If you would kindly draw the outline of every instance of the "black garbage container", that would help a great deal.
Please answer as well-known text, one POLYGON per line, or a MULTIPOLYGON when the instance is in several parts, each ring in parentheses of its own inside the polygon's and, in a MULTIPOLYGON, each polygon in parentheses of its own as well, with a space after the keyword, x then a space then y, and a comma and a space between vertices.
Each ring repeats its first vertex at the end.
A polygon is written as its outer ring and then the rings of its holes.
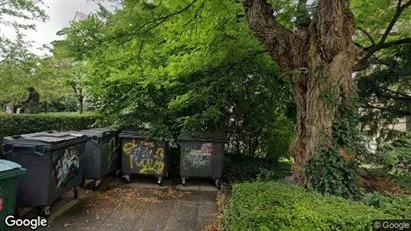
POLYGON ((112 129, 108 128, 94 128, 96 129, 85 130, 79 131, 90 138, 86 144, 85 152, 84 179, 90 179, 95 180, 94 186, 97 187, 100 183, 103 178, 109 174, 119 170, 120 164, 120 156, 119 152, 120 150, 120 146, 118 138, 118 133, 112 129))
POLYGON ((120 133, 119 137, 121 138, 122 150, 122 155, 121 159, 122 165, 122 171, 128 181, 130 181, 131 174, 149 175, 156 176, 158 179, 157 183, 161 186, 163 177, 167 177, 169 167, 170 157, 167 143, 163 141, 147 139, 146 132, 142 131, 135 132, 126 130, 120 133))
POLYGON ((78 195, 78 186, 83 182, 84 169, 83 171, 85 145, 88 137, 75 132, 56 132, 46 132, 27 134, 18 136, 6 137, 3 140, 3 151, 8 159, 19 164, 23 167, 27 169, 27 174, 20 180, 17 193, 18 197, 18 206, 31 207, 41 206, 44 214, 46 215, 50 214, 50 206, 59 196, 74 188, 74 195, 76 199, 78 195))
POLYGON ((224 137, 201 134, 182 135, 179 137, 181 150, 180 163, 180 173, 183 186, 186 184, 186 179, 191 178, 209 178, 214 179, 217 189, 220 189, 223 166, 223 161, 224 147, 226 141, 224 137))

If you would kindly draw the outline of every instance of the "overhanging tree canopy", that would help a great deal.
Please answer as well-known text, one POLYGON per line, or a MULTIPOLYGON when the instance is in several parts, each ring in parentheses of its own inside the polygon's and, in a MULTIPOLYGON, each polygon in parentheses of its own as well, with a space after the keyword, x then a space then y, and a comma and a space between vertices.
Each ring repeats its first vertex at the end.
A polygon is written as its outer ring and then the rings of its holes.
MULTIPOLYGON (((285 76, 289 77, 297 108, 297 136, 290 149, 296 161, 293 170, 296 180, 307 185, 313 182, 305 170, 309 160, 323 152, 338 154, 335 166, 338 177, 333 178, 334 172, 324 173, 321 168, 318 173, 329 175, 332 189, 326 183, 323 191, 344 195, 354 194, 349 189, 345 190, 340 187, 349 187, 355 180, 354 176, 345 172, 356 153, 351 148, 354 139, 347 138, 357 126, 352 122, 348 122, 354 114, 352 108, 355 104, 356 87, 353 81, 352 72, 366 69, 370 60, 378 55, 381 50, 394 46, 402 45, 410 42, 407 32, 410 1, 360 0, 356 1, 342 0, 295 1, 289 0, 246 0, 242 2, 233 0, 219 1, 188 0, 170 1, 131 1, 125 0, 123 9, 113 15, 104 10, 98 15, 71 28, 65 43, 73 56, 80 60, 86 58, 93 67, 91 72, 99 86, 117 85, 118 81, 130 83, 130 90, 133 84, 139 87, 153 85, 158 91, 164 86, 173 86, 176 79, 188 77, 207 69, 228 65, 261 52, 267 52, 275 63, 270 63, 285 76), (264 46, 251 36, 249 27, 264 46)), ((193 96, 189 92, 178 98, 181 102, 193 96)), ((112 97, 120 97, 122 94, 113 93, 112 97)), ((136 108, 127 108, 126 113, 136 108)))

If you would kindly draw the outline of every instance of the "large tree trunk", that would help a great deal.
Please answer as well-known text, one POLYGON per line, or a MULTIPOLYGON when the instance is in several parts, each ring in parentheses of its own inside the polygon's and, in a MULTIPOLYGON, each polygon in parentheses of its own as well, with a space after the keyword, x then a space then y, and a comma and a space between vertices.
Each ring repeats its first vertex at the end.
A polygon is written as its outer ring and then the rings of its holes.
MULTIPOLYGON (((354 66, 359 53, 354 44, 353 37, 355 25, 353 17, 349 9, 349 0, 318 0, 316 11, 308 27, 299 28, 292 32, 287 30, 275 21, 271 7, 265 0, 244 0, 244 6, 250 27, 262 41, 268 49, 271 56, 280 67, 283 72, 289 73, 295 102, 297 106, 297 136, 290 147, 290 151, 296 160, 293 169, 293 175, 298 182, 307 185, 308 181, 303 170, 310 158, 318 152, 320 145, 332 145, 328 143, 322 144, 322 138, 328 135, 330 141, 333 141, 332 132, 333 122, 339 111, 337 105, 349 105, 353 103, 354 90, 352 76, 354 66)), ((306 24, 308 20, 301 20, 306 24)), ((305 18, 307 14, 302 14, 305 18)))

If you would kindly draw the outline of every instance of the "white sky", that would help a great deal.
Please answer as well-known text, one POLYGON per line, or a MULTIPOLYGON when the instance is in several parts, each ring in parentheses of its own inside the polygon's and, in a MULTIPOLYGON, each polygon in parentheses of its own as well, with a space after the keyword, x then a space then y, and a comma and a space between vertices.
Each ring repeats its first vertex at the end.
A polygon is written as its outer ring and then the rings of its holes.
MULTIPOLYGON (((44 44, 48 44, 53 41, 60 37, 55 34, 64 27, 68 27, 70 22, 74 18, 76 11, 78 11, 87 14, 94 12, 98 9, 97 3, 92 1, 86 0, 43 0, 47 7, 46 12, 50 19, 44 23, 42 22, 35 22, 36 26, 36 31, 30 30, 25 33, 27 35, 27 39, 34 42, 33 47, 39 47, 44 44)), ((14 38, 14 34, 12 29, 2 26, 0 29, 1 33, 10 38, 14 38)), ((32 51, 39 55, 43 53, 39 51, 35 48, 33 48, 32 51)), ((103 3, 106 7, 112 5, 109 3, 103 3)))

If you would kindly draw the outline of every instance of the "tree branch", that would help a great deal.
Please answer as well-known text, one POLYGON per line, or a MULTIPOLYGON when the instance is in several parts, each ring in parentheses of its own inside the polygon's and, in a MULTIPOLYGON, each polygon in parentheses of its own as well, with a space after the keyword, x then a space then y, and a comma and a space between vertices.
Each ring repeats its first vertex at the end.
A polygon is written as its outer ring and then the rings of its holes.
POLYGON ((264 44, 269 49, 269 53, 280 67, 284 71, 296 69, 301 66, 302 62, 301 63, 303 43, 304 44, 299 36, 294 34, 279 23, 275 21, 275 19, 271 5, 265 0, 243 0, 243 6, 246 13, 246 17, 250 27, 255 34, 264 44))
POLYGON ((387 88, 381 87, 382 89, 392 93, 396 95, 403 96, 403 99, 411 100, 411 96, 407 94, 391 90, 387 88))
POLYGON ((405 111, 399 110, 395 108, 385 107, 379 107, 374 105, 364 104, 366 105, 362 105, 359 107, 366 108, 370 108, 379 110, 384 111, 393 112, 399 114, 401 114, 403 116, 411 116, 411 112, 407 111, 405 111))
POLYGON ((386 61, 388 60, 383 60, 379 59, 376 55, 373 55, 370 59, 370 64, 377 64, 384 65, 388 67, 393 67, 399 64, 397 63, 399 62, 394 61, 396 60, 392 60, 386 61))
POLYGON ((7 4, 10 4, 12 2, 10 1, 3 1, 5 2, 0 2, 0 6, 2 7, 7 4))
POLYGON ((137 28, 129 33, 124 33, 126 34, 120 33, 116 34, 113 36, 102 39, 97 39, 99 38, 94 37, 97 41, 96 45, 89 48, 93 49, 97 47, 97 45, 101 45, 103 42, 107 42, 115 40, 122 38, 126 38, 124 41, 120 42, 120 45, 128 42, 132 40, 141 30, 147 27, 149 27, 144 31, 145 35, 152 30, 158 27, 172 17, 180 14, 186 11, 192 7, 198 0, 193 0, 192 2, 187 5, 183 8, 179 10, 166 15, 155 18, 142 24, 137 28), (147 26, 153 25, 150 27, 147 26))
POLYGON ((384 49, 392 47, 392 46, 406 44, 411 44, 411 38, 403 38, 405 39, 401 39, 393 41, 387 42, 381 45, 380 48, 380 49, 384 49))
POLYGON ((405 9, 411 6, 411 0, 402 5, 402 0, 398 0, 396 11, 381 39, 378 43, 364 49, 365 53, 360 59, 357 63, 356 68, 355 66, 355 71, 359 71, 363 70, 367 67, 368 63, 368 59, 379 50, 391 47, 395 45, 405 44, 411 42, 411 39, 402 39, 395 41, 386 43, 386 40, 400 17, 405 9))
POLYGON ((370 34, 363 28, 361 27, 357 27, 357 29, 361 31, 361 32, 365 34, 372 44, 373 45, 375 45, 376 44, 374 40, 370 34))
MULTIPOLYGON (((395 25, 401 15, 403 11, 407 7, 402 7, 401 4, 402 4, 402 0, 398 0, 396 12, 395 13, 389 24, 382 37, 378 44, 380 45, 384 44, 384 43, 395 25)), ((410 1, 407 3, 411 3, 411 1, 410 1)))

